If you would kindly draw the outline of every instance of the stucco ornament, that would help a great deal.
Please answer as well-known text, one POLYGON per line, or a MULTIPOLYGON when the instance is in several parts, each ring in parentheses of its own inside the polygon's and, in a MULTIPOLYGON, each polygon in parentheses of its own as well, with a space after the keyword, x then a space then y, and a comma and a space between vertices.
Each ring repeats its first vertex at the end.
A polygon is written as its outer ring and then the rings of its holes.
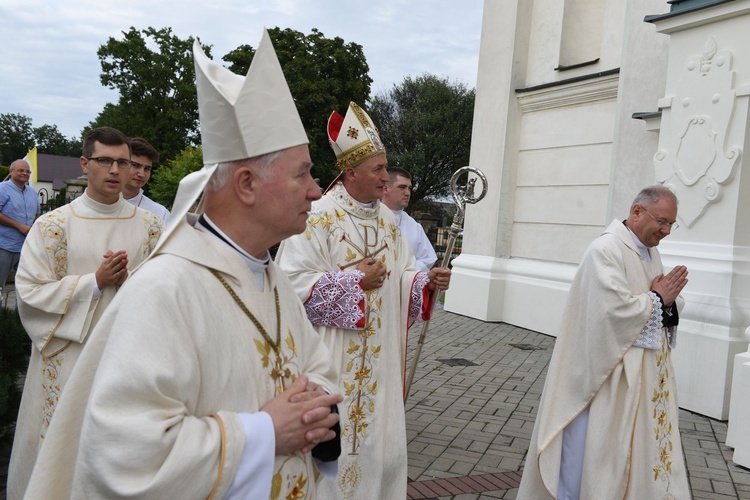
POLYGON ((663 110, 660 146, 654 157, 656 179, 674 191, 680 200, 679 218, 684 225, 691 227, 721 195, 722 187, 732 182, 742 151, 741 147, 727 144, 733 113, 738 96, 733 87, 734 73, 731 69, 732 53, 728 50, 719 50, 714 39, 710 36, 700 54, 690 58, 684 68, 682 77, 677 79, 674 95, 660 100, 660 106, 663 110))

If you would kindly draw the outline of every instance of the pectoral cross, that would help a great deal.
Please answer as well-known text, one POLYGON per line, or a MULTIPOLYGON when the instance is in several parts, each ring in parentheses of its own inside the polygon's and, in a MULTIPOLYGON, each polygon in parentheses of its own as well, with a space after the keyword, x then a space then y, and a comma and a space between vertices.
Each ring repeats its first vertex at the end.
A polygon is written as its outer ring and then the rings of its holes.
POLYGON ((272 370, 271 375, 274 381, 278 382, 279 392, 284 392, 285 388, 284 379, 284 371, 281 358, 279 354, 276 355, 275 368, 272 370))

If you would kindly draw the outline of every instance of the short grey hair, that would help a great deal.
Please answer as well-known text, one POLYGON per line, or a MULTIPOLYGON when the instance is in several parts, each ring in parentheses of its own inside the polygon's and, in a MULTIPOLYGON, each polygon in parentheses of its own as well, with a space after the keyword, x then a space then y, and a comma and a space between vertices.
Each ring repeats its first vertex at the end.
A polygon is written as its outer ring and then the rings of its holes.
POLYGON ((17 159, 10 164, 9 171, 12 171, 17 165, 20 162, 30 170, 31 170, 31 167, 29 163, 24 159, 17 159))
POLYGON ((263 182, 268 182, 271 176, 271 167, 274 161, 283 154, 285 150, 281 150, 249 158, 219 163, 218 167, 208 182, 205 191, 216 192, 224 187, 234 171, 238 168, 247 166, 252 168, 253 170, 263 182))
POLYGON ((634 199, 631 205, 631 210, 637 205, 643 205, 652 206, 658 202, 661 198, 663 196, 667 198, 677 206, 678 202, 676 195, 668 188, 662 185, 653 185, 642 189, 634 199))

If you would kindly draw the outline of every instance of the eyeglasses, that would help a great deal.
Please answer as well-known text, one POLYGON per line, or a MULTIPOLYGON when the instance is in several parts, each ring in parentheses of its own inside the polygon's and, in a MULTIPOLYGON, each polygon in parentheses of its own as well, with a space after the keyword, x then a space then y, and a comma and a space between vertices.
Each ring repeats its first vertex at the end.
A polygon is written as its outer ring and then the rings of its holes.
POLYGON ((12 171, 17 172, 23 174, 30 174, 33 173, 29 170, 25 170, 15 169, 12 171))
POLYGON ((665 228, 670 228, 668 229, 673 230, 678 229, 679 225, 676 221, 671 223, 663 219, 658 219, 651 214, 646 208, 641 205, 641 207, 651 218, 655 220, 659 226, 665 228))
POLYGON ((115 159, 108 157, 86 157, 87 160, 92 161, 96 161, 101 167, 106 168, 111 168, 113 163, 117 163, 120 169, 128 169, 132 167, 132 162, 128 159, 121 158, 119 159, 115 159))

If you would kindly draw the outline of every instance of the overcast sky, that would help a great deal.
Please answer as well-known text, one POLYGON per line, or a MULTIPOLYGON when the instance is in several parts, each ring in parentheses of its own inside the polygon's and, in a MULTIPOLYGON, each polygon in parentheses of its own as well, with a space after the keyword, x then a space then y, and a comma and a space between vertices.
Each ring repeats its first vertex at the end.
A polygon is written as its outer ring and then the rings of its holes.
POLYGON ((214 0, 209 2, 192 0, 130 0, 115 3, 98 0, 2 0, 0 8, 0 113, 18 113, 31 117, 33 126, 56 125, 65 136, 76 136, 101 111, 105 103, 117 101, 118 93, 102 86, 99 79, 101 68, 95 51, 111 37, 118 39, 132 26, 138 29, 171 27, 175 35, 182 39, 196 35, 205 44, 213 45, 212 53, 215 61, 243 43, 257 48, 263 27, 291 28, 307 34, 315 27, 328 38, 338 37, 362 45, 370 70, 373 96, 402 82, 404 77, 430 73, 475 87, 476 81, 483 0, 382 0, 376 3, 352 0, 214 0))

